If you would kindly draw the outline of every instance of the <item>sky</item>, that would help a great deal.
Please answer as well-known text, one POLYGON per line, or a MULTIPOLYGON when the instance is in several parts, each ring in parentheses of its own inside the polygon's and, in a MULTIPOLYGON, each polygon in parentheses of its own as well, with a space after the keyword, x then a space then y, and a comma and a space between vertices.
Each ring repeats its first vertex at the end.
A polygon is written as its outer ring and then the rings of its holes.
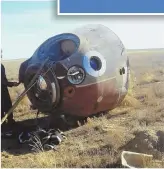
POLYGON ((57 6, 56 2, 50 1, 2 1, 1 8, 1 40, 4 60, 10 59, 27 58, 31 57, 34 52, 39 46, 43 42, 50 37, 55 35, 59 33, 68 32, 76 28, 89 23, 93 23, 102 24, 108 27, 117 34, 124 44, 127 49, 134 49, 157 48, 164 48, 164 20, 163 16, 98 16, 57 16, 57 6))

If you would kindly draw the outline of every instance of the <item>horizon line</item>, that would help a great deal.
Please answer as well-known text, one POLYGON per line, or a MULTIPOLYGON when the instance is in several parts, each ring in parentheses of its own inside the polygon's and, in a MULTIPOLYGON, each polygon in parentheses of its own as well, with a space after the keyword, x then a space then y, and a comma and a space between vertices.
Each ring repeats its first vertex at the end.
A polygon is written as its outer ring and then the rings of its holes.
MULTIPOLYGON (((130 52, 131 51, 137 51, 138 50, 138 51, 151 50, 164 50, 164 48, 145 48, 143 49, 125 49, 130 52)), ((7 61, 12 60, 14 61, 22 59, 27 59, 31 57, 26 57, 24 58, 20 58, 12 59, 8 58, 10 59, 5 59, 3 60, 1 57, 1 63, 3 61, 7 61)))

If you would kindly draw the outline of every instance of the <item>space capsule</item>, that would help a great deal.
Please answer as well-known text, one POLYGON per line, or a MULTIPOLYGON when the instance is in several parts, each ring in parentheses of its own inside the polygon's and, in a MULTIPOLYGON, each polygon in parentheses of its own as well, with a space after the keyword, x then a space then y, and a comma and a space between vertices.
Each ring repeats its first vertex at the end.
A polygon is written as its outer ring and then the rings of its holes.
POLYGON ((88 116, 113 109, 119 105, 126 95, 128 90, 129 76, 129 62, 124 45, 115 33, 111 31, 108 27, 98 24, 89 24, 78 28, 71 32, 59 34, 50 38, 39 46, 31 57, 21 64, 19 72, 19 80, 24 83, 25 89, 46 59, 48 60, 41 71, 34 86, 28 91, 27 95, 32 104, 40 111, 44 113, 49 113, 66 114, 84 117, 88 117, 88 116))

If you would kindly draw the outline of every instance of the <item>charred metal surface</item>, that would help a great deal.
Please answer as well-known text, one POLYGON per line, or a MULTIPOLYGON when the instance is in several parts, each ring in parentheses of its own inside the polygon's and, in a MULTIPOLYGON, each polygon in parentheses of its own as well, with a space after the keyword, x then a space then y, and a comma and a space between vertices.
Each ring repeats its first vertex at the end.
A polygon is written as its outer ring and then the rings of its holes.
POLYGON ((103 81, 99 83, 92 84, 85 86, 78 86, 74 89, 75 91, 73 96, 71 97, 67 97, 67 95, 64 95, 63 98, 62 105, 61 107, 63 111, 66 110, 70 114, 82 116, 88 116, 92 114, 99 113, 97 112, 103 111, 114 108, 115 105, 118 97, 118 94, 116 90, 115 92, 115 79, 108 79, 110 80, 103 81), (96 108, 95 106, 96 104, 96 108))
MULTIPOLYGON (((58 101, 51 97, 50 102, 47 106, 46 110, 50 110, 55 113, 56 109, 66 114, 85 117, 104 111, 113 109, 123 100, 127 92, 128 88, 129 65, 128 60, 124 46, 119 38, 108 28, 102 25, 96 24, 86 25, 73 31, 74 32, 60 34, 50 38, 40 45, 28 62, 28 66, 24 63, 20 68, 20 72, 27 72, 24 74, 21 73, 20 77, 27 79, 31 76, 36 73, 37 69, 33 71, 30 67, 33 65, 41 64, 49 56, 49 62, 46 67, 52 67, 51 72, 46 75, 48 85, 51 88, 46 90, 53 92, 53 97, 55 97, 55 92, 58 93, 58 101)), ((34 99, 35 91, 31 90, 28 95, 29 98, 33 104, 43 112, 45 111, 45 106, 41 100, 37 105, 34 99)), ((26 87, 28 82, 26 79, 25 85, 26 87)))
POLYGON ((67 72, 68 70, 64 65, 59 62, 53 65, 55 66, 52 67, 54 71, 55 72, 58 79, 62 79, 66 77, 67 76, 67 72))

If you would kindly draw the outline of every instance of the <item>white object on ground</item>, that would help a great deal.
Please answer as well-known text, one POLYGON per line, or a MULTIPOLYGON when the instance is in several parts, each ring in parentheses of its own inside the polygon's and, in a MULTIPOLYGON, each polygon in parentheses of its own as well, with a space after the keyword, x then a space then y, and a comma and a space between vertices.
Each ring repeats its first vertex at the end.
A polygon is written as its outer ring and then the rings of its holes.
POLYGON ((151 167, 149 166, 153 158, 153 157, 154 156, 140 153, 138 153, 127 151, 123 151, 121 155, 121 162, 123 166, 131 168, 140 168, 151 167))

